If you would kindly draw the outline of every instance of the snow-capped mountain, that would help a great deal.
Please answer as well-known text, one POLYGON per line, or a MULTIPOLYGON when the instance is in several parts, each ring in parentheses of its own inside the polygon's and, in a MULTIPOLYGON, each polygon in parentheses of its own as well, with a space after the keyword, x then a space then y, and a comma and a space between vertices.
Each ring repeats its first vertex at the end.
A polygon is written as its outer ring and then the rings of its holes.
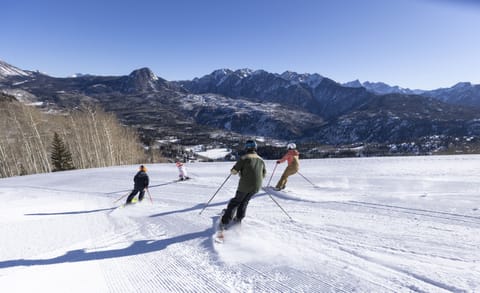
POLYGON ((400 94, 415 95, 419 95, 425 92, 426 91, 420 90, 412 90, 407 88, 403 88, 398 86, 390 86, 385 83, 381 82, 368 82, 368 81, 363 83, 363 86, 369 90, 379 94, 388 94, 395 93, 400 94))
POLYGON ((233 98, 243 98, 254 101, 279 103, 295 109, 300 109, 330 119, 347 112, 365 101, 370 95, 362 88, 351 88, 343 87, 334 81, 316 74, 309 75, 305 74, 301 75, 291 72, 286 72, 281 75, 267 72, 262 70, 250 71, 246 70, 234 71, 223 70, 189 81, 181 81, 176 83, 191 92, 196 94, 213 93, 233 98))
POLYGON ((74 78, 79 77, 92 76, 89 74, 80 73, 76 73, 74 74, 73 74, 70 76, 68 77, 74 78))
POLYGON ((144 92, 153 91, 157 91, 161 90, 162 86, 164 86, 166 81, 158 77, 148 68, 140 68, 142 69, 135 70, 126 78, 124 78, 124 83, 121 91, 130 92, 136 92, 140 91, 144 92))
POLYGON ((461 82, 449 88, 443 88, 432 90, 426 90, 416 89, 414 90, 397 86, 391 86, 382 82, 364 82, 362 83, 358 80, 345 83, 342 85, 346 87, 358 88, 363 87, 370 92, 381 95, 390 94, 420 95, 435 98, 441 101, 449 104, 480 107, 480 85, 474 85, 469 82, 461 82))
POLYGON ((330 79, 317 75, 302 75, 292 72, 286 72, 280 75, 269 73, 265 71, 252 71, 242 70, 242 75, 237 71, 221 70, 194 80, 179 82, 183 87, 196 94, 215 93, 237 99, 241 98, 247 100, 266 103, 271 102, 279 103, 293 109, 297 109, 320 116, 327 122, 307 133, 317 141, 326 141, 330 143, 339 143, 410 140, 416 137, 428 136, 434 133, 445 135, 468 135, 479 133, 478 124, 474 122, 478 115, 474 110, 450 105, 434 99, 418 95, 424 91, 403 89, 399 87, 391 87, 383 83, 364 83, 365 87, 358 81, 352 83, 347 86, 341 85, 330 79))
POLYGON ((313 74, 306 73, 304 74, 299 74, 295 72, 290 71, 286 71, 278 76, 282 77, 284 79, 289 80, 294 84, 307 84, 310 88, 315 88, 320 84, 323 79, 323 77, 317 73, 313 74))
POLYGON ((215 94, 188 94, 182 98, 179 106, 180 110, 185 112, 187 116, 191 117, 199 124, 240 133, 254 133, 259 136, 270 136, 274 133, 278 139, 287 139, 293 137, 303 136, 307 134, 307 130, 312 129, 319 128, 324 124, 324 120, 319 116, 299 110, 291 109, 276 103, 260 103, 242 99, 233 99, 215 94))
POLYGON ((27 71, 22 70, 5 62, 1 60, 0 61, 0 79, 4 79, 8 77, 12 77, 19 76, 26 77, 31 75, 31 73, 27 71))
POLYGON ((443 88, 425 92, 423 95, 436 98, 447 103, 458 105, 473 106, 480 107, 480 85, 474 85, 469 82, 463 82, 457 84, 450 88, 443 88))
POLYGON ((367 90, 376 94, 384 95, 385 94, 397 94, 416 95, 420 95, 427 91, 421 90, 412 90, 407 88, 403 88, 398 86, 391 86, 385 83, 381 82, 371 82, 367 81, 362 83, 358 80, 349 82, 342 84, 347 87, 353 87, 357 88, 362 87, 366 88, 367 90))
MULTIPOLYGON (((474 108, 460 105, 468 100, 472 103, 480 99, 475 96, 480 87, 469 84, 460 84, 450 89, 441 89, 436 92, 424 92, 421 96, 397 87, 390 87, 394 94, 381 95, 367 89, 357 81, 345 86, 318 74, 300 74, 288 71, 281 74, 272 73, 262 70, 241 69, 237 70, 221 69, 189 81, 167 81, 157 76, 149 68, 142 68, 124 76, 102 76, 84 75, 73 78, 57 78, 36 72, 26 72, 2 62, 3 71, 18 74, 5 76, 0 82, 0 91, 15 96, 19 101, 41 104, 45 107, 72 108, 84 103, 99 103, 105 110, 116 113, 124 123, 138 128, 146 137, 157 138, 164 136, 175 136, 188 137, 197 143, 198 137, 209 138, 212 132, 236 133, 241 135, 256 136, 331 144, 343 143, 374 142, 384 143, 416 139, 423 136, 440 135, 465 136, 480 135, 480 115, 474 108), (452 96, 456 97, 459 105, 451 106, 452 96), (422 96, 430 93, 432 97, 422 96)), ((386 91, 389 87, 380 83, 363 83, 379 91, 386 91)))
POLYGON ((341 84, 346 87, 358 88, 363 87, 363 85, 358 79, 356 80, 341 84))

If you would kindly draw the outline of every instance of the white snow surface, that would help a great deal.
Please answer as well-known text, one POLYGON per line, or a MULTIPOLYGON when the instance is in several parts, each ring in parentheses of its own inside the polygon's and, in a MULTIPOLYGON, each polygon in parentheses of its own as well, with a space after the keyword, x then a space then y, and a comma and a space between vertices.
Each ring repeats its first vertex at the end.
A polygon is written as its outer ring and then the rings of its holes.
POLYGON ((217 148, 215 149, 210 149, 205 151, 197 152, 196 153, 197 155, 214 160, 222 159, 226 157, 227 155, 231 154, 231 150, 227 148, 217 148))
MULTIPOLYGON (((273 192, 272 198, 262 190, 251 201, 241 226, 227 230, 224 244, 214 243, 214 235, 220 213, 237 189, 238 176, 227 177, 233 162, 186 164, 192 179, 184 182, 174 182, 178 172, 174 164, 147 164, 152 202, 147 193, 144 201, 132 206, 116 208, 125 200, 114 201, 129 193, 137 166, 126 166, 62 172, 0 179, 0 284, 1 292, 480 292, 480 155, 466 156, 443 156, 302 160, 300 173, 290 177, 285 192, 273 192), (219 191, 205 210, 200 212, 218 189, 219 191), (293 220, 289 219, 272 199, 279 203, 293 220)), ((265 182, 274 185, 285 167, 285 163, 275 167, 275 161, 266 161, 268 172, 265 182)))

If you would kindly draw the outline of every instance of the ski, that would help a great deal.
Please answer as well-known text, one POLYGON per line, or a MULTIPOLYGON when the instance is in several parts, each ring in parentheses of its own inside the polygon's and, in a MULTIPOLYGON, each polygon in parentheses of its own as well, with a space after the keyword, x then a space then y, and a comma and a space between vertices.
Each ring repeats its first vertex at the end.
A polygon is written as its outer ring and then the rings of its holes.
MULTIPOLYGON (((214 239, 216 243, 224 243, 225 237, 225 233, 226 231, 237 227, 237 226, 241 226, 241 221, 238 221, 235 216, 227 225, 220 224, 221 220, 223 216, 226 211, 226 209, 224 209, 220 212, 219 217, 219 222, 217 231, 216 231, 214 239)), ((236 211, 235 209, 235 213, 236 215, 236 211)))
POLYGON ((124 208, 128 206, 132 206, 140 202, 138 200, 137 198, 134 198, 130 204, 127 204, 125 203, 118 207, 120 208, 124 208))
POLYGON ((224 231, 222 230, 220 230, 216 232, 216 234, 215 239, 214 239, 216 243, 220 243, 220 244, 224 243, 224 231))
POLYGON ((268 193, 273 192, 273 193, 281 191, 282 190, 279 190, 276 188, 272 186, 265 186, 267 187, 262 187, 261 189, 268 193))
POLYGON ((262 189, 266 190, 264 191, 268 190, 278 192, 286 192, 285 189, 280 189, 273 186, 265 186, 267 187, 262 187, 262 189))
POLYGON ((224 242, 224 233, 225 227, 222 223, 221 225, 221 220, 226 210, 227 209, 223 209, 220 214, 219 217, 219 221, 217 225, 217 231, 216 231, 214 240, 216 243, 220 243, 220 244, 224 242))
POLYGON ((217 232, 216 233, 215 238, 215 242, 218 243, 224 243, 225 239, 225 233, 227 230, 231 230, 241 226, 241 222, 239 221, 232 220, 229 224, 223 227, 224 228, 219 227, 217 232))

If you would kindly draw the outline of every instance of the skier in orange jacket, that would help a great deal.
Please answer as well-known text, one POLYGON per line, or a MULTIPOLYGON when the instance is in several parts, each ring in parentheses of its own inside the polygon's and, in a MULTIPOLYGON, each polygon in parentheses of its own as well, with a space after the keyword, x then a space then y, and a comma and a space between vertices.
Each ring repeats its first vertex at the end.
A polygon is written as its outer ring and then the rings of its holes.
POLYGON ((289 176, 290 176, 298 172, 299 168, 299 153, 296 149, 296 147, 295 143, 289 143, 287 146, 288 151, 287 152, 281 159, 276 162, 278 164, 283 163, 281 162, 287 161, 288 165, 277 184, 275 188, 275 189, 280 190, 284 189, 286 185, 289 176))

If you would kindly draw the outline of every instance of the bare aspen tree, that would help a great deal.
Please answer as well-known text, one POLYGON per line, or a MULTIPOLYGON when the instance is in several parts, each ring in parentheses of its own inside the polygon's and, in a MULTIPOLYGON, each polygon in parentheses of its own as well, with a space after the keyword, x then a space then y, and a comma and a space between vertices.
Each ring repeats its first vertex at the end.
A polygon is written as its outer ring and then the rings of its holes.
POLYGON ((0 117, 2 117, 2 119, 0 119, 0 135, 1 133, 0 140, 0 177, 6 177, 11 176, 10 166, 10 161, 7 155, 6 150, 7 143, 8 139, 7 130, 6 120, 7 116, 5 112, 4 107, 7 106, 3 103, 0 103, 0 117))
POLYGON ((113 147, 114 143, 112 140, 112 136, 111 131, 112 133, 113 123, 112 124, 111 121, 112 117, 109 115, 105 115, 105 119, 102 119, 103 132, 105 133, 105 137, 106 141, 105 144, 107 149, 106 149, 108 156, 110 160, 109 164, 111 165, 115 165, 117 163, 114 157, 114 152, 113 147))
POLYGON ((78 121, 77 125, 83 125, 77 131, 79 139, 78 144, 82 153, 84 154, 85 162, 85 168, 97 167, 96 160, 96 154, 92 140, 91 129, 89 122, 88 115, 83 112, 77 111, 71 114, 75 115, 74 116, 76 121, 78 121))
MULTIPOLYGON (((22 153, 17 152, 18 148, 17 148, 14 146, 9 146, 11 158, 12 158, 12 165, 15 169, 13 173, 12 172, 12 176, 21 175, 26 175, 21 173, 22 170, 21 170, 20 166, 24 166, 24 169, 26 163, 24 159, 23 158, 22 153)), ((30 169, 25 169, 25 173, 29 175, 30 169)))
POLYGON ((12 176, 12 172, 10 166, 10 161, 7 156, 4 148, 3 143, 0 143, 0 177, 5 177, 12 176))
POLYGON ((79 134, 79 130, 76 121, 73 116, 73 112, 70 112, 68 116, 66 125, 67 127, 71 127, 72 137, 65 135, 64 139, 69 146, 72 151, 72 154, 77 154, 74 158, 74 164, 80 169, 86 168, 85 156, 81 148, 80 144, 81 140, 79 134))
POLYGON ((0 161, 0 177, 6 177, 13 176, 17 175, 17 163, 15 159, 14 154, 12 151, 11 145, 14 140, 13 136, 11 135, 13 126, 11 122, 10 115, 11 109, 8 108, 8 103, 2 102, 0 105, 0 117, 3 117, 0 120, 0 161))
POLYGON ((92 129, 91 134, 93 146, 95 151, 96 161, 98 165, 103 167, 106 165, 105 164, 101 162, 103 161, 100 152, 101 145, 99 137, 98 127, 96 119, 96 112, 94 108, 92 107, 88 107, 87 109, 89 116, 91 128, 92 129))
POLYGON ((81 127, 77 127, 72 130, 76 133, 75 137, 76 141, 75 143, 77 152, 81 154, 83 162, 83 167, 86 168, 96 167, 97 165, 95 164, 96 160, 95 150, 93 147, 92 138, 90 134, 91 130, 89 123, 88 115, 83 111, 74 111, 70 114, 72 118, 72 123, 76 126, 81 125, 81 127))
POLYGON ((3 143, 4 147, 3 148, 6 158, 6 164, 9 176, 21 175, 21 170, 20 166, 28 166, 24 173, 35 173, 39 172, 39 167, 36 160, 35 151, 31 144, 31 138, 27 127, 25 127, 24 118, 21 109, 22 104, 6 103, 1 104, 3 112, 2 129, 4 142, 3 143))
POLYGON ((29 119, 31 128, 32 128, 35 137, 39 146, 39 149, 37 153, 39 153, 42 164, 43 170, 47 172, 51 172, 51 170, 47 148, 43 141, 42 137, 37 126, 40 123, 38 119, 34 119, 33 115, 33 111, 32 108, 23 107, 26 109, 29 119))
POLYGON ((54 132, 58 133, 71 152, 73 163, 77 168, 86 168, 139 163, 145 160, 144 151, 135 130, 122 126, 114 115, 103 111, 99 108, 89 107, 58 115, 44 114, 37 109, 17 102, 1 102, 0 107, 0 177, 4 177, 45 172, 50 172, 52 167, 50 160, 49 151, 51 144, 51 138, 54 132))
POLYGON ((29 172, 36 173, 40 173, 39 165, 36 159, 36 155, 29 139, 29 135, 24 131, 28 129, 21 123, 20 118, 16 115, 21 112, 19 111, 12 106, 10 107, 11 119, 16 127, 16 131, 20 134, 16 137, 22 141, 18 144, 19 146, 17 150, 19 152, 22 154, 22 159, 24 160, 28 167, 29 172))

